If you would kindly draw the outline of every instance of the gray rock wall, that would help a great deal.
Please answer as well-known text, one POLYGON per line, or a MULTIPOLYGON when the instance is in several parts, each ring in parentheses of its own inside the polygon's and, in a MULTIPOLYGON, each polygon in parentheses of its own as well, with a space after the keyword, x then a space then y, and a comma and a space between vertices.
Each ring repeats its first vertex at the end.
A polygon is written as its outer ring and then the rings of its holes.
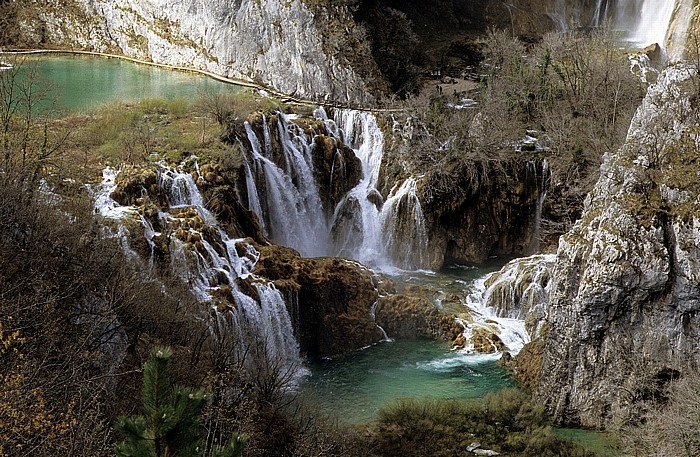
POLYGON ((606 155, 598 183, 587 199, 583 217, 560 241, 549 304, 548 331, 536 397, 547 405, 557 420, 587 426, 603 426, 611 418, 633 413, 639 401, 650 399, 670 374, 700 361, 700 178, 697 167, 700 144, 697 97, 698 77, 687 68, 676 66, 666 70, 649 90, 631 125, 625 145, 619 151, 606 155))
MULTIPOLYGON (((328 47, 319 29, 315 14, 300 0, 74 0, 81 14, 72 14, 66 9, 45 9, 41 27, 42 39, 51 43, 101 51, 121 52, 129 56, 161 63, 205 69, 221 75, 257 81, 272 86, 284 93, 317 100, 331 100, 346 103, 365 103, 371 99, 365 89, 365 84, 342 58, 325 52, 328 47)), ((345 12, 349 22, 352 16, 339 6, 334 12, 341 15, 345 12)), ((344 33, 350 33, 348 28, 339 28, 341 47, 344 33)))

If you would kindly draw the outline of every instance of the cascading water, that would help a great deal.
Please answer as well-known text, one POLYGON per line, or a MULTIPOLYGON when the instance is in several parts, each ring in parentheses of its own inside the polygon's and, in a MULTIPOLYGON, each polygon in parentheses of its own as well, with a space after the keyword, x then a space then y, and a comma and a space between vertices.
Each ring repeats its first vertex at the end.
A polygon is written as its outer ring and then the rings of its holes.
POLYGON ((249 209, 256 212, 264 225, 267 235, 277 243, 295 248, 303 255, 309 257, 328 255, 328 231, 318 190, 313 174, 312 155, 313 143, 300 128, 281 112, 277 114, 283 169, 272 160, 273 150, 266 120, 263 116, 264 138, 262 145, 248 122, 244 123, 250 147, 246 174, 249 200, 249 209), (249 177, 255 180, 250 182, 249 177))
POLYGON ((623 40, 635 46, 643 47, 656 43, 662 47, 666 45, 669 28, 677 0, 596 0, 593 10, 589 12, 590 16, 586 16, 587 3, 580 0, 573 2, 567 2, 560 0, 551 0, 550 7, 553 11, 549 13, 560 30, 567 30, 569 21, 565 19, 573 14, 572 23, 587 27, 607 27, 620 34, 623 40))
POLYGON ((664 47, 667 33, 675 5, 675 0, 618 0, 616 4, 615 19, 615 29, 623 32, 627 40, 638 46, 645 46, 656 43, 664 47))
POLYGON ((427 229, 417 192, 417 183, 415 177, 409 177, 400 185, 395 186, 386 201, 380 216, 380 222, 385 238, 386 251, 399 265, 408 266, 423 265, 428 261, 425 257, 428 242, 427 229))
MULTIPOLYGON (((212 305, 216 317, 212 330, 213 336, 232 335, 236 339, 241 356, 250 355, 246 362, 254 364, 257 357, 265 357, 292 369, 299 369, 301 365, 298 344, 295 338, 291 320, 281 293, 272 283, 256 276, 252 272, 259 257, 255 248, 243 240, 229 238, 214 216, 205 208, 193 175, 162 165, 158 171, 159 182, 168 200, 169 211, 157 213, 158 225, 170 233, 169 240, 170 264, 171 270, 190 286, 198 300, 213 303, 214 297, 223 297, 232 305, 221 309, 212 305), (256 299, 242 292, 238 280, 247 280, 255 291, 256 299)), ((108 169, 103 172, 103 181, 96 195, 95 210, 105 217, 117 220, 133 216, 138 213, 134 208, 122 207, 109 197, 115 186, 116 171, 108 169)), ((154 231, 149 223, 144 225, 144 236, 150 241, 163 234, 154 231)))
MULTIPOLYGON (((468 308, 469 319, 460 319, 465 329, 465 350, 471 351, 475 349, 473 343, 469 344, 475 332, 480 331, 487 335, 496 335, 500 341, 512 355, 517 354, 532 338, 537 336, 546 314, 546 304, 549 294, 551 270, 556 260, 556 255, 536 255, 526 258, 515 259, 504 266, 500 271, 487 275, 475 280, 471 288, 466 294, 465 304, 468 308)), ((494 340, 493 345, 494 352, 498 352, 498 344, 494 340)))
MULTIPOLYGON (((393 188, 385 202, 377 187, 384 146, 384 136, 373 113, 338 109, 333 120, 329 119, 324 110, 320 109, 315 112, 315 118, 324 122, 327 135, 353 150, 361 162, 362 174, 359 183, 342 197, 334 208, 324 208, 313 170, 314 137, 305 134, 292 117, 279 113, 277 117, 276 135, 279 140, 281 160, 273 161, 273 142, 267 120, 263 117, 263 140, 258 137, 249 123, 245 124, 247 139, 250 146, 247 156, 246 182, 249 208, 257 213, 271 239, 277 243, 295 248, 304 256, 339 256, 353 258, 373 267, 385 270, 397 267, 413 269, 424 266, 427 256, 427 232, 417 193, 416 179, 412 177, 393 188)), ((337 152, 332 159, 330 180, 342 172, 344 165, 337 152)))

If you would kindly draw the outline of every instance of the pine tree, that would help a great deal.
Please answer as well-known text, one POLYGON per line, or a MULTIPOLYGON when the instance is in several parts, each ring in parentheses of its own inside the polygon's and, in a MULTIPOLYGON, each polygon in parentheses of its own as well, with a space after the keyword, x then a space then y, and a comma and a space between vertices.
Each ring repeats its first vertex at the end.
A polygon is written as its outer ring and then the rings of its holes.
MULTIPOLYGON (((176 386, 171 389, 167 371, 167 366, 172 353, 168 348, 154 348, 148 361, 144 363, 143 407, 145 412, 143 416, 123 417, 118 420, 117 427, 125 436, 125 440, 115 447, 116 454, 121 457, 184 457, 205 455, 205 449, 200 422, 200 416, 209 399, 205 390, 176 386)), ((245 444, 245 437, 236 436, 225 446, 214 446, 210 451, 211 457, 241 457, 245 444)))

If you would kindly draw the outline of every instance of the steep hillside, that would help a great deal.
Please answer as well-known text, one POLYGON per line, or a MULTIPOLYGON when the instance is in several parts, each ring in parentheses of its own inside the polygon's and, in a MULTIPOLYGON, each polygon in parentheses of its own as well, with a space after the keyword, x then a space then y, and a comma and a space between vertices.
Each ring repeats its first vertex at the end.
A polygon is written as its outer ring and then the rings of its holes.
POLYGON ((112 1, 74 0, 59 8, 48 1, 25 6, 35 14, 18 14, 15 18, 20 34, 7 44, 30 46, 56 46, 121 53, 129 56, 161 63, 205 69, 221 75, 257 81, 271 86, 284 93, 319 100, 332 100, 344 103, 370 103, 373 97, 368 93, 368 83, 374 71, 373 61, 366 56, 366 46, 362 32, 356 28, 346 8, 326 2, 316 2, 269 0, 239 0, 232 3, 221 1, 126 0, 112 1))

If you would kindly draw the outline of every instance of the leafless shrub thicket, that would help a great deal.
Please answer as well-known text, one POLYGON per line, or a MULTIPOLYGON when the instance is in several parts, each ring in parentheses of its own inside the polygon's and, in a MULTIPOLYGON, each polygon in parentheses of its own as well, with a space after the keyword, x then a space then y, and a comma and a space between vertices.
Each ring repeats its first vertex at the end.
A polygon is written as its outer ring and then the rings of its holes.
POLYGON ((548 158, 553 174, 553 183, 583 195, 594 184, 602 154, 618 147, 623 141, 631 119, 643 95, 644 86, 630 71, 626 54, 604 32, 556 34, 547 35, 536 45, 528 46, 503 31, 490 30, 483 47, 484 57, 481 86, 478 93, 468 94, 480 103, 477 108, 457 109, 449 107, 448 102, 459 105, 460 100, 450 95, 425 93, 408 101, 407 106, 415 115, 412 141, 402 150, 403 166, 410 172, 432 173, 445 188, 459 187, 454 178, 463 173, 478 175, 480 167, 488 169, 501 161, 526 156, 548 158), (535 136, 542 147, 532 151, 518 151, 524 137, 529 134, 535 136))

